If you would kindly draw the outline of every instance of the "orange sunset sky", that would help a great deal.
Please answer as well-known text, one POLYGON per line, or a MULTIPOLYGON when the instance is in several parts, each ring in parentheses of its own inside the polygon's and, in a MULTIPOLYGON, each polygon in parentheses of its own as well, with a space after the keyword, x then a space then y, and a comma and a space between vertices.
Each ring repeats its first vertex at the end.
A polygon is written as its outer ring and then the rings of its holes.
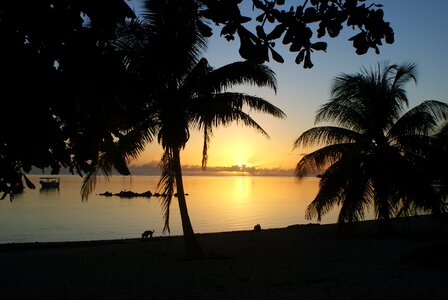
MULTIPOLYGON (((446 74, 448 67, 448 61, 446 57, 448 19, 444 16, 448 8, 448 1, 436 0, 424 2, 416 0, 396 0, 392 1, 373 1, 384 5, 385 19, 390 22, 395 32, 395 44, 385 44, 380 49, 381 53, 377 55, 371 49, 366 55, 358 56, 348 39, 355 34, 351 28, 345 28, 341 35, 334 39, 322 39, 328 42, 327 53, 319 52, 312 56, 314 67, 306 70, 294 63, 295 56, 279 43, 276 49, 286 59, 284 64, 272 62, 268 65, 277 73, 278 87, 277 95, 272 90, 243 87, 238 87, 234 89, 265 98, 285 112, 287 116, 284 120, 257 114, 253 116, 270 136, 270 140, 251 129, 236 125, 215 129, 209 149, 208 166, 212 169, 216 167, 227 167, 244 164, 248 167, 266 170, 284 170, 284 174, 291 174, 301 155, 311 149, 293 149, 293 142, 302 132, 314 126, 314 116, 317 109, 329 99, 329 92, 333 78, 341 73, 356 73, 363 67, 369 68, 377 64, 386 62, 400 64, 406 62, 416 62, 418 70, 418 84, 406 86, 411 107, 425 100, 432 99, 443 101, 448 101, 446 74)), ((205 56, 213 67, 218 67, 240 59, 238 53, 239 39, 228 43, 223 37, 219 37, 219 29, 215 29, 215 34, 209 42, 209 47, 205 56)), ((202 157, 202 136, 200 132, 192 132, 192 136, 181 156, 183 165, 200 166, 202 157)), ((143 170, 147 167, 156 165, 160 159, 162 150, 158 144, 154 141, 137 160, 130 162, 130 166, 143 170)), ((252 16, 250 1, 244 1, 240 6, 242 11, 252 16)), ((138 13, 140 9, 137 1, 131 1, 131 6, 138 13)))

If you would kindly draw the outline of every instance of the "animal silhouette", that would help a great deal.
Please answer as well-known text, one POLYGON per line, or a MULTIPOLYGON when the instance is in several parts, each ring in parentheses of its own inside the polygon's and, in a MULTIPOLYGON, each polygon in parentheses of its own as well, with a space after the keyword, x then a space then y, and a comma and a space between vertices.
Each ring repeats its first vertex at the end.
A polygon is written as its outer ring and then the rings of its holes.
POLYGON ((152 238, 155 231, 154 229, 152 230, 147 230, 143 232, 141 236, 142 236, 142 239, 152 238))

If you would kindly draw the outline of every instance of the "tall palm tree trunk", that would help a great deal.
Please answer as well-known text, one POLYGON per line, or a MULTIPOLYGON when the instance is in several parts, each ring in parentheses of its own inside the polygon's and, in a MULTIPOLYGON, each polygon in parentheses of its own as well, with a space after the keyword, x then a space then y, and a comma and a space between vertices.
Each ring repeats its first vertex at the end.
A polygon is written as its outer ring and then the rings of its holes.
POLYGON ((178 198, 179 207, 181 218, 184 239, 186 247, 186 254, 188 258, 202 258, 204 255, 202 249, 199 244, 197 240, 191 224, 188 212, 184 190, 183 183, 181 166, 180 159, 180 149, 174 149, 173 152, 174 168, 178 198))
POLYGON ((388 193, 384 192, 384 185, 381 181, 377 181, 378 185, 377 184, 377 189, 375 197, 375 201, 377 206, 378 214, 377 218, 378 220, 378 229, 381 234, 393 232, 393 228, 391 218, 391 214, 393 210, 389 202, 389 198, 388 193))

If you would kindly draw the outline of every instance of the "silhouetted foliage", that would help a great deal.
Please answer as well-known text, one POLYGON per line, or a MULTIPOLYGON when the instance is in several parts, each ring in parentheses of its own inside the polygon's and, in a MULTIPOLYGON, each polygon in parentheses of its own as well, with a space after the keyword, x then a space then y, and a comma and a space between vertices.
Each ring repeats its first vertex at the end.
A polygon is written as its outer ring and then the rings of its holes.
POLYGON ((382 69, 378 66, 377 70, 365 70, 357 74, 343 74, 335 78, 331 93, 331 99, 318 110, 315 123, 325 122, 336 124, 312 128, 303 133, 295 142, 296 147, 306 147, 317 145, 323 147, 304 156, 296 166, 296 175, 300 178, 310 174, 321 174, 319 193, 306 210, 306 217, 310 219, 316 217, 319 221, 322 215, 327 213, 336 206, 340 207, 338 223, 353 222, 363 219, 366 211, 373 207, 376 219, 382 220, 383 229, 387 229, 391 217, 414 214, 423 212, 437 214, 447 212, 448 207, 445 199, 440 197, 434 187, 434 177, 426 166, 433 160, 434 133, 438 130, 440 125, 447 120, 448 104, 433 100, 427 100, 403 114, 408 102, 404 87, 407 82, 416 81, 415 64, 387 65, 382 69))
MULTIPOLYGON (((285 60, 275 49, 280 43, 289 48, 289 52, 298 52, 295 61, 298 65, 302 63, 304 68, 312 68, 311 54, 315 51, 326 51, 327 43, 317 40, 327 35, 332 38, 338 37, 344 26, 353 28, 356 32, 349 40, 353 43, 356 53, 361 55, 367 53, 369 49, 373 49, 377 54, 383 42, 394 43, 394 33, 389 23, 384 20, 384 12, 381 5, 373 4, 368 5, 363 0, 313 0, 309 1, 259 0, 252 0, 255 21, 250 17, 242 15, 239 6, 242 0, 202 0, 205 7, 201 12, 204 17, 223 27, 220 34, 230 41, 238 37, 240 41, 239 53, 244 58, 260 63, 268 62, 270 58, 281 63, 285 60), (247 29, 251 20, 250 26, 255 25, 255 29, 247 29)), ((212 29, 208 27, 208 32, 212 29)))
POLYGON ((432 145, 431 152, 431 160, 429 160, 425 166, 425 170, 428 176, 430 176, 434 181, 434 185, 436 190, 443 202, 442 205, 448 205, 448 175, 447 171, 448 165, 448 122, 444 122, 434 136, 434 141, 432 145))
MULTIPOLYGON (((123 64, 123 53, 116 49, 116 34, 123 34, 122 30, 115 29, 127 19, 136 17, 125 0, 23 0, 23 1, 0 1, 0 57, 2 116, 0 123, 0 190, 4 197, 25 183, 30 189, 35 186, 24 176, 33 169, 50 169, 53 174, 59 173, 61 168, 69 168, 72 173, 93 176, 96 165, 103 164, 102 171, 109 175, 114 169, 123 174, 129 174, 126 164, 126 157, 117 142, 128 131, 135 127, 134 120, 148 109, 133 93, 140 77, 146 72, 158 71, 149 68, 141 74, 129 73, 127 64, 123 64)), ((197 28, 202 37, 208 37, 213 33, 209 21, 221 26, 221 35, 228 40, 239 38, 241 42, 240 54, 243 58, 258 63, 269 61, 269 53, 274 60, 282 63, 283 59, 274 49, 274 43, 279 40, 293 52, 298 52, 296 62, 301 63, 307 68, 312 66, 310 56, 313 51, 326 51, 325 42, 314 41, 313 26, 317 25, 317 39, 326 35, 337 37, 344 24, 360 31, 353 38, 353 44, 359 54, 365 53, 370 47, 378 51, 382 40, 393 43, 393 32, 388 23, 383 20, 383 12, 379 6, 366 4, 362 1, 305 1, 293 7, 287 7, 285 1, 252 1, 254 12, 253 18, 241 15, 239 5, 243 1, 191 0, 198 12, 197 28), (248 28, 253 24, 249 19, 258 24, 255 28, 248 28)), ((178 46, 171 44, 167 51, 155 57, 169 61, 176 61, 178 46)), ((145 41, 146 36, 136 36, 145 41)))
POLYGON ((124 114, 116 114, 120 107, 116 100, 117 95, 122 92, 124 69, 120 61, 110 49, 109 39, 114 37, 116 23, 134 15, 127 5, 121 0, 72 1, 68 0, 52 1, 23 0, 25 1, 2 1, 0 5, 0 36, 1 40, 0 55, 2 114, 0 121, 0 190, 8 194, 14 186, 20 184, 23 176, 28 187, 35 188, 25 176, 32 168, 50 168, 52 173, 58 173, 61 167, 68 167, 74 172, 89 171, 89 162, 98 156, 97 152, 103 147, 107 147, 107 141, 123 122, 124 114), (103 9, 107 4, 107 10, 103 9))

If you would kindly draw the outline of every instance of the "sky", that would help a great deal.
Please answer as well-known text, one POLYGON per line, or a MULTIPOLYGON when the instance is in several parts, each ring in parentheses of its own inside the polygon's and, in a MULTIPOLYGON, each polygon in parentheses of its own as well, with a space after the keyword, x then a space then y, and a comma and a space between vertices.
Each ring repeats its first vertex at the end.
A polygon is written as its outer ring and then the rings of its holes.
MULTIPOLYGON (((294 63, 295 56, 279 43, 275 49, 283 55, 286 61, 282 64, 275 62, 267 63, 277 75, 278 89, 276 94, 270 89, 239 87, 234 89, 262 97, 283 110, 288 118, 278 119, 267 115, 251 114, 270 136, 268 139, 252 129, 236 125, 215 129, 209 149, 208 171, 228 170, 233 171, 239 169, 231 166, 243 165, 264 174, 275 174, 292 175, 293 170, 300 159, 309 149, 293 149, 293 141, 306 130, 315 126, 314 121, 315 114, 319 107, 328 101, 333 78, 343 73, 352 74, 359 72, 363 67, 370 68, 383 63, 398 64, 410 62, 416 63, 418 73, 417 84, 406 85, 410 108, 428 99, 448 102, 447 74, 448 68, 448 60, 446 56, 448 45, 448 19, 446 15, 448 11, 448 0, 430 0, 426 1, 414 0, 377 0, 375 4, 382 4, 386 21, 390 22, 395 34, 395 43, 382 45, 378 55, 371 49, 367 54, 357 55, 349 39, 356 32, 346 26, 338 37, 333 39, 327 38, 328 46, 326 53, 316 51, 312 57, 314 65, 313 69, 306 69, 294 63)), ((227 42, 216 29, 205 54, 211 65, 216 68, 241 59, 238 53, 239 41, 227 42)), ((193 131, 192 136, 181 156, 184 172, 199 173, 202 159, 202 133, 193 131)), ((162 149, 155 143, 148 146, 139 159, 129 163, 136 173, 150 171, 160 160, 162 149)), ((252 16, 250 1, 244 0, 240 7, 243 13, 252 16)), ((132 0, 130 6, 138 12, 138 0, 132 0)), ((291 3, 304 3, 300 0, 291 3)))

